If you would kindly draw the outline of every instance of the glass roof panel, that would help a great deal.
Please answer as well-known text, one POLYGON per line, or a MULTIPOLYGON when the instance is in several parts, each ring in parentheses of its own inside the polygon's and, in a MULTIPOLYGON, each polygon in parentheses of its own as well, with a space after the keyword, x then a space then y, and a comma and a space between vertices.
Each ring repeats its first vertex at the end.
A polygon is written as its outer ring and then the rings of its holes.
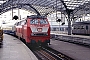
POLYGON ((1 0, 0 1, 0 5, 4 3, 5 2, 7 1, 1 0))
POLYGON ((90 0, 64 0, 64 2, 66 5, 68 9, 75 9, 76 7, 80 7, 78 6, 85 4, 83 3, 88 3, 90 0))
MULTIPOLYGON (((3 4, 4 2, 6 2, 6 1, 10 1, 4 4, 4 8, 8 8, 9 7, 9 5, 12 5, 12 3, 11 3, 13 1, 14 6, 16 4, 17 5, 17 4, 30 4, 32 7, 34 7, 36 10, 40 12, 43 12, 43 13, 49 13, 49 12, 52 12, 57 10, 57 11, 62 11, 62 12, 65 12, 67 9, 72 9, 73 10, 77 9, 77 8, 80 8, 81 5, 85 6, 84 5, 86 6, 85 4, 86 4, 90 2, 90 0, 0 0, 0 4, 3 4)), ((28 10, 31 10, 31 9, 29 9, 29 7, 28 6, 25 6, 25 7, 27 7, 28 10)), ((1 7, 2 8, 2 6, 1 7)), ((24 6, 24 5, 23 6, 24 6)), ((21 7, 22 7, 22 6, 21 7)))

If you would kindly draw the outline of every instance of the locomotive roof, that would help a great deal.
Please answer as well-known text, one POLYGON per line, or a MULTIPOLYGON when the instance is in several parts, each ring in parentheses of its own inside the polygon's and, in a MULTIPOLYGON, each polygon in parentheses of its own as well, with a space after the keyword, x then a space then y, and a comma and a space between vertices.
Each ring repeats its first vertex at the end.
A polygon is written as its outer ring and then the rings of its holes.
POLYGON ((77 22, 73 23, 73 25, 80 24, 90 24, 90 21, 84 21, 82 22, 77 22))
POLYGON ((46 16, 34 15, 30 15, 32 16, 27 16, 27 18, 34 18, 32 19, 39 18, 46 18, 46 16))

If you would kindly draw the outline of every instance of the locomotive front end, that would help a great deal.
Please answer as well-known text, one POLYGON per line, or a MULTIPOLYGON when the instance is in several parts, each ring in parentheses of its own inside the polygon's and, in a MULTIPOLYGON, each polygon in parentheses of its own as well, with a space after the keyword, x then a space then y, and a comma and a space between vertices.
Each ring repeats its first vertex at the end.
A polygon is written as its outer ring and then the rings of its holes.
POLYGON ((31 19, 30 22, 31 36, 30 40, 31 38, 31 43, 36 43, 34 42, 39 43, 41 43, 39 42, 44 43, 50 43, 50 26, 48 21, 47 18, 38 18, 34 19, 31 19))

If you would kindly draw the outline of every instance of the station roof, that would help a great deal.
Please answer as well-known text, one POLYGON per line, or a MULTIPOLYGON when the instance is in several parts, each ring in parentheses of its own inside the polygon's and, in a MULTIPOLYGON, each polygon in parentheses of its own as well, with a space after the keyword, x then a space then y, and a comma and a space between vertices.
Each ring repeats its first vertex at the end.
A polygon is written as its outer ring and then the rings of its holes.
POLYGON ((67 11, 73 11, 75 15, 76 14, 79 14, 80 13, 80 14, 84 12, 82 11, 87 11, 87 13, 90 13, 90 0, 0 0, 0 12, 1 14, 8 11, 9 10, 16 8, 28 10, 33 12, 37 14, 44 15, 46 15, 53 12, 60 11, 64 13, 67 13, 67 11), (79 12, 79 13, 77 12, 78 10, 79 12))

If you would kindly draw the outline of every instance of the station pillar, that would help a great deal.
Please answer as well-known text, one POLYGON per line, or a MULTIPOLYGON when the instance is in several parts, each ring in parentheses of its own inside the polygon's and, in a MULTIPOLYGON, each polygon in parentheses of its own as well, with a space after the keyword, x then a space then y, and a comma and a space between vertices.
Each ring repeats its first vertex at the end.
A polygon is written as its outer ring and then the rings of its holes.
POLYGON ((72 35, 71 34, 72 31, 70 30, 72 30, 71 25, 70 13, 72 12, 68 11, 68 35, 72 35))

